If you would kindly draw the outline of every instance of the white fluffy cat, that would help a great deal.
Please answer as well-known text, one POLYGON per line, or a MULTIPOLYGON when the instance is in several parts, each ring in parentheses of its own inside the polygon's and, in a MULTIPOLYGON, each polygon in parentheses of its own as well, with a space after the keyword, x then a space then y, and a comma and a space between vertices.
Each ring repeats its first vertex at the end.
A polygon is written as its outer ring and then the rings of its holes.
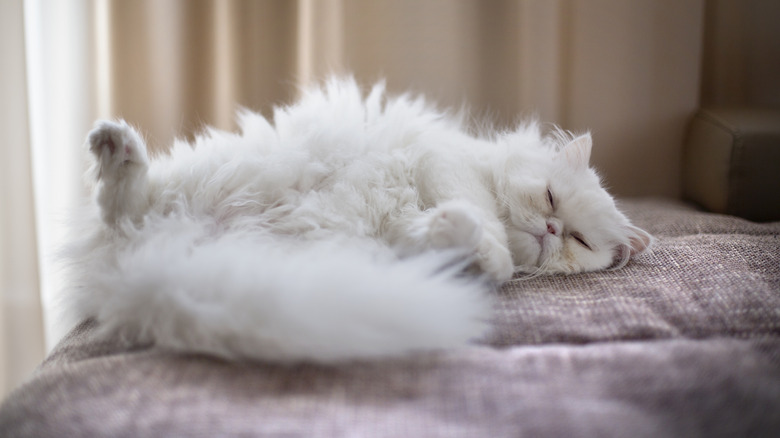
POLYGON ((589 133, 575 138, 560 131, 544 136, 535 122, 508 132, 476 137, 455 119, 433 109, 420 98, 386 98, 383 85, 376 85, 366 97, 353 80, 331 80, 322 88, 309 90, 297 104, 275 110, 272 124, 257 113, 240 114, 240 135, 210 130, 192 144, 176 142, 168 154, 150 161, 142 137, 125 122, 99 121, 86 141, 94 164, 96 206, 80 222, 86 225, 67 253, 75 278, 66 298, 74 322, 92 316, 107 334, 181 351, 200 352, 224 357, 287 361, 302 360, 329 361, 400 354, 416 350, 461 346, 485 334, 491 317, 490 285, 509 280, 515 271, 530 273, 573 273, 624 265, 630 256, 648 248, 652 237, 628 223, 588 165, 592 141, 589 133), (485 275, 473 275, 474 267, 485 275))

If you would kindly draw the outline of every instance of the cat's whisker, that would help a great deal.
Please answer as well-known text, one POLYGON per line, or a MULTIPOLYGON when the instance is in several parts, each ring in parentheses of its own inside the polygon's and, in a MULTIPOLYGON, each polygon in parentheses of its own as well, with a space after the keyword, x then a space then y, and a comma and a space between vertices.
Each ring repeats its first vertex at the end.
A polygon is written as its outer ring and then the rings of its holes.
POLYGON ((535 268, 533 271, 529 272, 523 267, 517 267, 515 270, 515 274, 520 274, 519 276, 515 275, 514 279, 519 280, 525 281, 534 279, 539 277, 545 274, 547 262, 545 261, 543 264, 535 268))
POLYGON ((615 259, 612 266, 609 267, 608 270, 612 271, 620 269, 624 267, 628 264, 631 255, 630 248, 626 245, 620 245, 617 250, 619 254, 615 259))

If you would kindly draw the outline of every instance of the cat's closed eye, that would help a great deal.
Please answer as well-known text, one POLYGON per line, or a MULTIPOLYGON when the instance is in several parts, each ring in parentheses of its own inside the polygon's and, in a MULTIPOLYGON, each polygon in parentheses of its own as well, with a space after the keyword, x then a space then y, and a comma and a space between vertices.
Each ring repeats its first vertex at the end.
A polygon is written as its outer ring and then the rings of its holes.
POLYGON ((591 246, 587 243, 584 237, 581 233, 577 232, 572 232, 571 231, 570 236, 572 238, 585 248, 591 251, 593 251, 592 250, 591 246))
POLYGON ((555 211, 555 201, 552 193, 549 187, 547 189, 547 198, 549 205, 553 211, 554 209, 555 211))

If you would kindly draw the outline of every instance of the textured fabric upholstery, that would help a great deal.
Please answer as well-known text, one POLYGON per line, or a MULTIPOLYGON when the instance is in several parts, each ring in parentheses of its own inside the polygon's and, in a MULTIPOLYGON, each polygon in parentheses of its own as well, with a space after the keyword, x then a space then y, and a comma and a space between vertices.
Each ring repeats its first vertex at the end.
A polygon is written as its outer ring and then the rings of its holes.
POLYGON ((780 222, 759 224, 728 216, 700 212, 682 203, 660 200, 625 201, 623 210, 658 239, 652 252, 639 257, 621 270, 577 275, 516 279, 497 292, 495 331, 472 347, 456 351, 423 353, 400 359, 326 366, 306 364, 286 366, 257 363, 230 363, 203 356, 175 355, 151 346, 124 347, 120 342, 95 338, 95 322, 85 321, 58 346, 26 384, 15 390, 0 408, 0 437, 302 436, 419 437, 614 436, 648 437, 671 436, 780 436, 780 222))

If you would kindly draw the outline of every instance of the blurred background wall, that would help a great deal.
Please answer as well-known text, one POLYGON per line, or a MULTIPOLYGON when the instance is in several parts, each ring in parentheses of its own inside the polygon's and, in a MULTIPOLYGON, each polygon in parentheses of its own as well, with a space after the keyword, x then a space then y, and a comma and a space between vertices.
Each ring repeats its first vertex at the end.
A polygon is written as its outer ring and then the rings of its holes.
POLYGON ((702 93, 701 100, 703 106, 724 106, 780 108, 780 1, 766 0, 708 0, 705 5, 705 27, 703 51, 702 93))
POLYGON ((65 332, 53 322, 52 310, 63 280, 51 263, 53 251, 66 235, 62 225, 66 212, 85 198, 81 182, 83 139, 96 118, 124 117, 144 132, 153 149, 163 150, 174 137, 190 137, 207 125, 234 130, 233 114, 240 105, 271 115, 272 105, 292 101, 302 86, 332 73, 353 73, 363 84, 386 78, 390 92, 418 91, 445 106, 468 104, 477 118, 489 118, 501 126, 510 126, 520 118, 534 115, 574 131, 592 130, 595 141, 593 160, 613 192, 620 196, 679 196, 681 147, 687 121, 699 105, 780 106, 780 3, 775 0, 5 0, 0 3, 0 106, 0 196, 0 396, 19 383, 44 355, 65 332))

